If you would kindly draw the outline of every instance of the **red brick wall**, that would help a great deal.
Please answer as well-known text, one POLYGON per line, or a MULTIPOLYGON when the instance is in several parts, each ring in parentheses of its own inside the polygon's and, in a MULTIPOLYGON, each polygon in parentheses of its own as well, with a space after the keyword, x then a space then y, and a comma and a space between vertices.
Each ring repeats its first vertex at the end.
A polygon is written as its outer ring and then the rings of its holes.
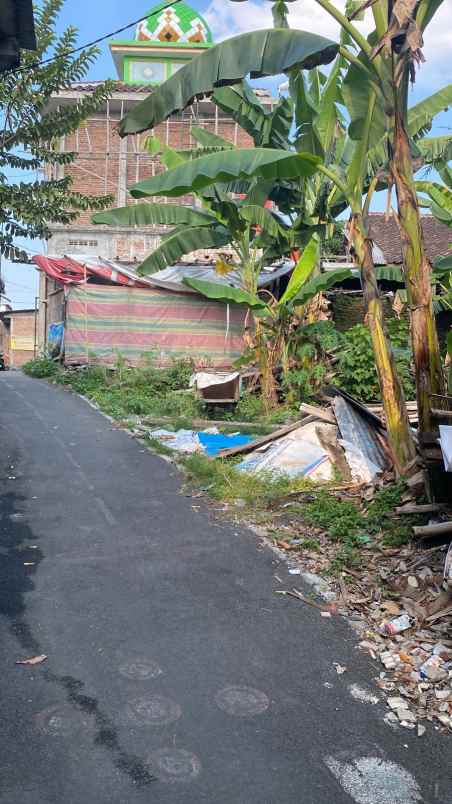
MULTIPOLYGON (((77 133, 65 138, 64 151, 75 151, 79 155, 72 164, 64 168, 65 174, 72 176, 74 191, 98 196, 110 193, 115 197, 113 206, 123 205, 125 198, 130 201, 129 197, 118 191, 121 161, 127 187, 131 187, 137 182, 155 175, 164 169, 158 157, 151 157, 144 148, 148 132, 138 135, 131 135, 124 140, 120 151, 121 140, 117 132, 119 114, 110 113, 108 117, 106 112, 97 113, 82 126, 77 133)), ((193 117, 186 111, 183 115, 176 115, 155 129, 154 134, 166 144, 178 149, 196 147, 196 143, 190 135, 190 127, 193 117)), ((249 147, 253 144, 251 138, 229 118, 220 113, 216 121, 213 105, 212 113, 199 118, 196 123, 241 147, 249 147)), ((78 224, 89 224, 92 212, 81 213, 78 224)), ((174 203, 191 203, 191 197, 187 196, 183 198, 174 199, 174 203)))

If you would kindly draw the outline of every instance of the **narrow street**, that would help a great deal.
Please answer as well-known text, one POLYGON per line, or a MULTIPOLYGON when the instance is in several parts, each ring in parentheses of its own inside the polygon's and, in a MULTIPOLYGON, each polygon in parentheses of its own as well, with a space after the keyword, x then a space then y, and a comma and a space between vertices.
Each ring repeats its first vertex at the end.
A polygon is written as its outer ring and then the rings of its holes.
POLYGON ((273 590, 301 587, 300 579, 250 532, 216 521, 198 500, 180 495, 181 478, 170 464, 148 452, 74 394, 13 372, 0 374, 1 502, 0 564, 1 694, 1 747, 0 804, 266 804, 450 804, 452 797, 450 739, 429 728, 422 740, 406 729, 395 731, 383 722, 386 705, 360 700, 355 688, 378 695, 373 679, 381 668, 357 651, 355 634, 341 618, 322 619, 318 610, 275 594, 273 590), (48 661, 33 667, 15 665, 16 660, 46 653, 48 661), (348 669, 338 676, 334 662, 348 669))

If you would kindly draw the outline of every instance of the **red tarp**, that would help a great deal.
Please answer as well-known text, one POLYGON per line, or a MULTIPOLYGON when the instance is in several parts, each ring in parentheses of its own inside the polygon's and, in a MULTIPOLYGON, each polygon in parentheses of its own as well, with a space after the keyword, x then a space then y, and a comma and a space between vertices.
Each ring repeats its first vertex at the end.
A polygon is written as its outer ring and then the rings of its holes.
POLYGON ((65 285, 81 283, 89 281, 90 277, 95 276, 106 281, 110 284, 143 288, 149 287, 151 283, 147 280, 138 278, 130 269, 122 268, 114 263, 93 258, 83 263, 77 261, 69 257, 59 258, 51 258, 41 255, 33 257, 34 263, 51 278, 65 285))

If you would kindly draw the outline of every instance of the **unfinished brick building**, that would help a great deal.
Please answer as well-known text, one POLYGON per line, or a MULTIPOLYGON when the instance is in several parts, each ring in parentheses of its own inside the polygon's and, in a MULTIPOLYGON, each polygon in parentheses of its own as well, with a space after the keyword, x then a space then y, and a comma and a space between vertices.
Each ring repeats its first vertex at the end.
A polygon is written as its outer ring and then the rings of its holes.
MULTIPOLYGON (((152 156, 146 149, 147 133, 121 139, 117 132, 118 121, 159 84, 187 62, 212 45, 212 36, 207 24, 199 14, 183 2, 163 10, 159 7, 150 11, 148 17, 138 25, 134 40, 110 42, 110 49, 119 78, 112 96, 103 108, 92 117, 73 135, 61 139, 60 150, 77 152, 77 158, 71 165, 59 168, 59 178, 68 173, 73 176, 73 190, 96 195, 113 194, 115 207, 135 202, 128 195, 127 189, 137 182, 154 175, 163 169, 158 157, 152 156)), ((85 213, 71 226, 51 225, 52 235, 48 248, 49 255, 58 257, 67 254, 83 254, 137 264, 159 243, 159 227, 119 228, 91 225, 89 213, 85 213)), ((153 133, 165 143, 179 149, 196 146, 189 130, 194 122, 242 147, 252 144, 250 138, 232 119, 227 117, 206 98, 157 127, 153 133)), ((95 83, 79 83, 58 94, 53 101, 55 107, 76 102, 84 93, 93 91, 95 83)), ((272 101, 266 91, 260 93, 263 104, 270 105, 272 101)))

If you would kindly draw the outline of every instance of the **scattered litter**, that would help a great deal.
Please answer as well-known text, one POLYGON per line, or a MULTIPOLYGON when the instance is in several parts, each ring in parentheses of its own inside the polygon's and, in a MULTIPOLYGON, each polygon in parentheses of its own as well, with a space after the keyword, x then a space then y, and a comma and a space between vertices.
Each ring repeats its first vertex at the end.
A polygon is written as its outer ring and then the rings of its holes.
POLYGON ((379 699, 377 695, 374 694, 370 691, 355 684, 349 685, 349 691, 352 697, 356 700, 373 705, 379 704, 379 699))
POLYGON ((35 665, 40 664, 47 660, 48 656, 43 654, 36 656, 32 657, 21 660, 18 660, 14 663, 17 665, 22 665, 31 666, 35 665))
POLYGON ((403 614, 384 624, 381 629, 381 632, 385 634, 392 635, 400 633, 410 628, 411 626, 411 620, 408 614, 403 614))
POLYGON ((290 477, 308 477, 313 480, 332 480, 334 476, 334 469, 329 455, 319 441, 318 431, 323 427, 328 428, 332 425, 319 424, 318 420, 301 426, 268 445, 262 445, 252 452, 237 466, 238 470, 252 473, 263 471, 270 471, 286 475, 290 477))
POLYGON ((346 667, 341 665, 338 663, 334 662, 333 665, 335 669, 337 674, 340 675, 344 674, 347 670, 347 668, 346 667))
POLYGON ((150 437, 159 441, 175 451, 191 454, 197 452, 206 454, 212 457, 216 456, 221 450, 246 444, 253 439, 250 435, 237 434, 227 435, 221 433, 216 426, 203 431, 198 431, 181 429, 177 431, 172 431, 165 429, 158 429, 147 431, 150 437))
POLYGON ((149 431, 149 437, 156 439, 166 445, 173 450, 188 453, 202 452, 202 450, 198 435, 195 431, 182 429, 174 432, 166 429, 158 429, 149 431))

